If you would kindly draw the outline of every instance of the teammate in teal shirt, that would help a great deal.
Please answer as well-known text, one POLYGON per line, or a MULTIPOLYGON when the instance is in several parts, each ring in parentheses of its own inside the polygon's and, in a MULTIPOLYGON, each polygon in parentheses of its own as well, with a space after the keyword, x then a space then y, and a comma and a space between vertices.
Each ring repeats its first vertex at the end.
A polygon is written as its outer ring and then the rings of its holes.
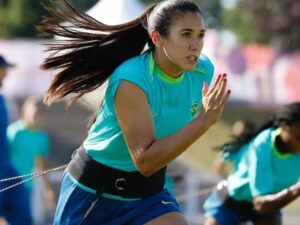
MULTIPOLYGON (((37 101, 32 98, 27 98, 23 104, 20 119, 10 124, 7 129, 7 137, 10 149, 10 153, 13 164, 20 175, 27 175, 36 172, 40 172, 47 169, 46 162, 47 162, 46 158, 50 150, 50 141, 47 133, 40 127, 41 113, 41 108, 37 101)), ((53 209, 55 205, 54 198, 54 194, 47 176, 42 176, 43 182, 41 190, 44 198, 43 202, 46 202, 46 206, 53 209)), ((28 205, 31 205, 31 199, 33 187, 33 183, 32 180, 24 183, 26 188, 27 194, 28 205)), ((33 219, 37 218, 33 210, 33 219)), ((28 176, 23 178, 28 180, 28 176)))
MULTIPOLYGON (((11 149, 11 154, 12 160, 20 175, 21 174, 29 174, 34 172, 36 158, 40 157, 44 158, 48 155, 50 147, 49 138, 46 132, 40 129, 29 129, 23 120, 19 120, 10 124, 8 127, 8 134, 7 132, 9 142, 11 149)), ((31 188, 32 182, 27 182, 24 184, 31 188)))
POLYGON ((205 28, 201 11, 197 5, 188 0, 166 0, 150 6, 140 17, 127 23, 116 26, 108 26, 93 20, 84 14, 67 5, 68 10, 65 14, 55 8, 51 12, 62 20, 74 23, 74 18, 79 29, 84 28, 95 30, 91 34, 71 31, 69 26, 62 29, 56 24, 52 24, 53 19, 45 20, 39 29, 45 34, 65 36, 71 38, 66 44, 51 45, 55 49, 63 51, 50 57, 43 63, 44 68, 62 68, 55 77, 44 99, 49 104, 71 93, 84 94, 96 88, 108 79, 108 85, 103 102, 86 139, 69 164, 64 176, 54 224, 74 225, 83 224, 108 224, 112 225, 129 224, 134 225, 149 224, 187 225, 188 221, 181 212, 178 204, 168 191, 163 189, 166 165, 171 162, 207 131, 219 118, 230 94, 226 89, 227 83, 227 74, 219 75, 210 89, 208 88, 213 76, 213 66, 209 59, 201 53, 204 41, 205 28))
POLYGON ((251 221, 255 224, 282 224, 280 214, 280 209, 300 196, 300 103, 293 103, 283 107, 276 115, 274 121, 269 122, 261 129, 251 135, 239 137, 236 141, 223 146, 223 154, 227 161, 232 162, 233 165, 231 173, 226 180, 219 183, 217 187, 217 191, 210 196, 204 204, 204 208, 208 217, 206 221, 205 225, 237 225, 245 221, 251 221))

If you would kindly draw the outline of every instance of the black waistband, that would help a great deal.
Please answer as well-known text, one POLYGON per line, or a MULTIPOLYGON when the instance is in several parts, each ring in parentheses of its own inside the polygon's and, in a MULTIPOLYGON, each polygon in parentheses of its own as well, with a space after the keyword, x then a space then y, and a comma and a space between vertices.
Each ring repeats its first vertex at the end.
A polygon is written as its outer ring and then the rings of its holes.
POLYGON ((217 188, 217 192, 218 196, 224 203, 226 205, 236 212, 240 214, 241 216, 246 218, 251 217, 255 217, 257 213, 254 210, 253 204, 249 202, 236 200, 230 196, 228 190, 226 181, 222 181, 218 184, 217 188))
POLYGON ((133 172, 128 172, 110 167, 100 163, 94 160, 86 154, 85 149, 79 148, 69 164, 67 169, 71 176, 75 179, 80 183, 86 186, 95 190, 115 195, 121 196, 127 198, 143 198, 148 197, 161 191, 163 188, 165 180, 165 174, 166 166, 151 176, 149 177, 145 177, 137 171, 133 172))
POLYGON ((242 221, 249 221, 247 220, 254 221, 265 217, 272 216, 280 216, 280 210, 276 210, 276 211, 265 214, 258 214, 255 210, 253 204, 247 201, 243 201, 234 199, 235 198, 230 197, 226 181, 222 181, 217 185, 217 189, 216 191, 219 198, 227 206, 240 215, 242 221))

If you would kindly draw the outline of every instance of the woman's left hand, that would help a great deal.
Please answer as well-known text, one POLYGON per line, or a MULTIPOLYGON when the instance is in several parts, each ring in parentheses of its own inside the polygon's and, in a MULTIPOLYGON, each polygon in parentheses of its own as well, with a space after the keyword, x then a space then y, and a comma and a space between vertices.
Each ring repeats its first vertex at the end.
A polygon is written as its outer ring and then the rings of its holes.
POLYGON ((217 80, 213 83, 212 87, 209 90, 207 83, 204 83, 202 93, 203 98, 202 103, 202 107, 200 111, 199 117, 207 122, 207 125, 210 126, 216 123, 219 119, 223 111, 225 105, 230 95, 230 90, 226 91, 227 85, 227 74, 223 74, 218 76, 217 80))

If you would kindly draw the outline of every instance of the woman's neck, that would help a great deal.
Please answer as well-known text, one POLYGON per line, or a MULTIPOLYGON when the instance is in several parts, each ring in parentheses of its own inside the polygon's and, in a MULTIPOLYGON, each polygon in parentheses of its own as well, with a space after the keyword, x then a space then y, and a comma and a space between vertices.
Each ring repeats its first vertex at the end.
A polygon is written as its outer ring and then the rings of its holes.
POLYGON ((287 154, 292 153, 292 149, 290 145, 282 140, 282 138, 279 134, 277 137, 276 135, 275 141, 275 145, 278 150, 281 154, 287 154))
POLYGON ((167 75, 174 78, 181 76, 184 71, 172 62, 170 60, 166 55, 166 54, 162 48, 158 49, 155 49, 153 52, 153 56, 155 63, 160 69, 162 71, 167 75))

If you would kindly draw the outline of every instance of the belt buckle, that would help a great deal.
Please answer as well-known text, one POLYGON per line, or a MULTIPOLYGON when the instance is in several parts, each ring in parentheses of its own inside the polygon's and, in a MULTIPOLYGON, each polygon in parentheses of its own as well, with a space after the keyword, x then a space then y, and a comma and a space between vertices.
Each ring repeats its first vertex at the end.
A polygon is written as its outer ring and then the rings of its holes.
POLYGON ((126 181, 126 179, 121 177, 115 180, 115 188, 122 191, 123 190, 125 189, 124 184, 126 181))

